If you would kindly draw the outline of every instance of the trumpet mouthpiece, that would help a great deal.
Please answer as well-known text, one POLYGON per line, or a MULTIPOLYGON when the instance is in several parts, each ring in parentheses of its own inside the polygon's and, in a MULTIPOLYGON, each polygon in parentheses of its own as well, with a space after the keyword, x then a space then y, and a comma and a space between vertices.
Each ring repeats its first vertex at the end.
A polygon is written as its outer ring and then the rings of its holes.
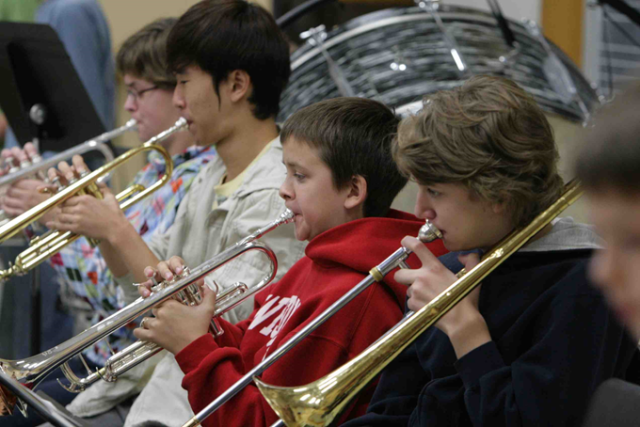
POLYGON ((294 218, 294 216, 293 212, 289 209, 285 209, 281 214, 279 219, 282 223, 287 224, 293 222, 294 218))
POLYGON ((442 239, 442 234, 439 229, 435 226, 428 220, 426 220, 426 224, 421 227, 419 231, 418 238, 421 242, 426 243, 432 242, 437 239, 442 239))

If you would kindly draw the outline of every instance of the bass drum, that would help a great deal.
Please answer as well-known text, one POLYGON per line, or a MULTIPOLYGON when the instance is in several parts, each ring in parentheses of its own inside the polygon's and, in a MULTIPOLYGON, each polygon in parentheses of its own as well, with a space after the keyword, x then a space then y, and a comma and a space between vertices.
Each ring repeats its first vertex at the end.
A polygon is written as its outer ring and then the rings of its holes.
MULTIPOLYGON (((508 45, 493 15, 483 11, 456 6, 440 5, 434 15, 418 7, 388 9, 361 16, 337 28, 310 39, 291 55, 292 72, 289 84, 282 96, 279 121, 283 121, 298 109, 321 100, 342 96, 347 93, 380 101, 395 109, 398 114, 405 115, 419 111, 424 96, 439 90, 456 87, 473 75, 487 74, 500 75, 512 79, 533 96, 550 118, 561 154, 561 169, 565 178, 571 173, 567 162, 580 134, 581 124, 587 121, 591 112, 599 103, 597 94, 572 61, 558 47, 541 37, 535 23, 508 21, 515 38, 515 49, 508 45), (452 47, 458 52, 460 58, 455 58, 452 47), (465 70, 460 71, 461 60, 465 70)), ((409 185, 397 198, 394 207, 412 212, 417 186, 409 185)), ((584 208, 576 205, 568 214, 585 221, 584 208)))

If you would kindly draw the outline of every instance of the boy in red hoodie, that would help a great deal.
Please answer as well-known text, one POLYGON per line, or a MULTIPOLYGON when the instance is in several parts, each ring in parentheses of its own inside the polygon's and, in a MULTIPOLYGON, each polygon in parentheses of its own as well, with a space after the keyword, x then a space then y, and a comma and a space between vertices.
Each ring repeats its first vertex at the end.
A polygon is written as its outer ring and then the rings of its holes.
MULTIPOLYGON (((202 304, 191 308, 170 300, 154 311, 155 316, 134 332, 138 338, 157 343, 173 353, 186 375, 182 385, 188 392, 192 408, 198 412, 366 276, 369 270, 399 248, 400 240, 406 235, 416 235, 422 224, 412 215, 390 210, 391 202, 407 181, 399 172, 390 154, 390 147, 398 122, 392 111, 377 101, 355 98, 340 98, 321 102, 303 109, 291 116, 282 129, 283 160, 288 172, 279 194, 295 215, 296 239, 309 241, 305 257, 298 261, 280 281, 256 295, 253 314, 247 320, 235 325, 219 319, 226 334, 214 339, 207 331, 215 305, 215 295, 206 288, 202 304)), ((406 288, 387 275, 384 282, 370 287, 264 372, 261 378, 269 384, 289 386, 311 382, 330 372, 358 354, 402 318, 406 288)), ((278 419, 254 385, 250 385, 206 420, 203 425, 269 426, 278 419)), ((146 272, 160 276, 182 273, 183 260, 175 257, 146 272)), ((371 387, 356 399, 342 420, 364 414, 372 391, 371 387)), ((428 245, 436 257, 446 252, 441 242, 428 245)), ((148 288, 142 288, 140 294, 149 295, 148 288)))

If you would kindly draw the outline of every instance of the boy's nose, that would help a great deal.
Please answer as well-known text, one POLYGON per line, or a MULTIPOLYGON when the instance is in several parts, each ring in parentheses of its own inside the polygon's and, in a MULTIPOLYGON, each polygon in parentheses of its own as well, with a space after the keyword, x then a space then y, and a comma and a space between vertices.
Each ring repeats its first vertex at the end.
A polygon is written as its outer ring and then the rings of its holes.
POLYGON ((131 96, 127 96, 124 106, 124 109, 130 113, 136 110, 136 102, 133 101, 133 97, 131 96))
POLYGON ((294 193, 291 185, 290 184, 290 180, 289 176, 287 176, 280 187, 279 192, 279 196, 286 201, 288 200, 292 200, 294 197, 294 193))
POLYGON ((184 99, 184 98, 180 92, 178 87, 176 87, 173 94, 172 101, 174 106, 182 111, 185 107, 186 103, 184 99))
POLYGON ((436 216, 436 212, 435 211, 428 202, 427 198, 423 195, 422 191, 419 191, 417 197, 414 210, 414 215, 419 218, 423 219, 434 220, 436 216))

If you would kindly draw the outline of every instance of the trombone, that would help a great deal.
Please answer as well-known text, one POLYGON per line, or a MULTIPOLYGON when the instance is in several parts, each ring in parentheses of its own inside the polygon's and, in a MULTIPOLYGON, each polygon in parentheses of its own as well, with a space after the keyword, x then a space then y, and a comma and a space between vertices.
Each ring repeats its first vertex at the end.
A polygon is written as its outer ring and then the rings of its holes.
MULTIPOLYGON (((407 248, 401 247, 370 271, 368 276, 360 282, 318 316, 312 320, 297 333, 279 347, 265 359, 219 396, 215 400, 186 423, 183 427, 193 427, 200 426, 200 423, 238 393, 269 367, 301 341, 313 332, 334 314, 341 309, 371 285, 382 280, 388 273, 398 267, 409 268, 405 262, 411 253, 407 248)), ((424 243, 430 242, 442 237, 440 231, 427 220, 419 232, 418 239, 424 243)))
POLYGON ((255 378, 256 384, 265 398, 282 421, 274 425, 299 426, 325 426, 330 424, 346 407, 352 398, 358 393, 386 367, 396 357, 417 338, 450 310, 480 284, 482 280, 510 256, 519 249, 563 211, 577 200, 583 192, 578 182, 573 181, 566 185, 563 193, 558 200, 538 216, 526 227, 515 230, 505 237, 484 256, 478 265, 466 273, 432 301, 394 327, 358 356, 333 372, 320 379, 305 386, 293 387, 279 387, 268 385, 255 378))
MULTIPOLYGON (((282 345, 201 411, 185 423, 182 427, 196 427, 221 406, 253 381, 281 420, 272 426, 327 426, 346 408, 352 398, 383 370, 388 364, 428 328, 435 323, 478 285, 492 271, 581 196, 582 190, 578 182, 573 181, 566 185, 563 193, 558 200, 523 229, 514 230, 485 255, 479 264, 467 273, 464 269, 456 275, 460 278, 441 294, 415 314, 408 316, 375 342, 359 356, 326 376, 306 386, 290 387, 277 387, 264 383, 256 377, 321 325, 330 317, 373 283, 381 280, 397 266, 406 268, 404 262, 411 252, 403 246, 370 271, 369 275, 282 345)), ((420 231, 418 238, 425 243, 441 237, 440 231, 427 221, 420 231)))
MULTIPOLYGON (((151 296, 137 300, 76 336, 49 350, 34 356, 21 360, 8 360, 0 359, 0 373, 4 373, 24 384, 31 384, 35 386, 49 373, 92 345, 169 298, 175 298, 184 303, 192 305, 201 299, 197 281, 216 269, 245 253, 254 250, 264 253, 271 262, 271 270, 256 284, 250 288, 243 284, 238 285, 219 295, 214 317, 219 317, 271 283, 277 272, 277 259, 272 250, 258 239, 279 226, 293 221, 293 214, 287 209, 275 220, 209 260, 169 282, 165 281, 153 287, 151 296)), ((66 365, 62 370, 71 382, 70 391, 78 392, 88 385, 100 379, 115 381, 118 376, 159 352, 163 349, 152 343, 136 342, 121 352, 114 355, 108 360, 103 368, 83 379, 78 378, 66 365)), ((12 406, 9 400, 4 399, 0 391, 0 405, 12 406)))
MULTIPOLYGON (((19 232, 54 208, 60 205, 73 196, 81 194, 90 194, 98 198, 102 198, 102 194, 97 185, 97 181, 117 167, 124 163, 137 154, 153 150, 157 151, 164 157, 166 164, 166 172, 162 178, 147 188, 137 184, 126 189, 117 195, 116 199, 121 203, 120 208, 124 210, 163 186, 169 181, 173 170, 173 163, 171 157, 165 149, 156 143, 167 138, 176 132, 187 128, 187 121, 182 117, 170 128, 152 138, 139 147, 133 148, 115 159, 92 172, 85 171, 80 178, 72 182, 47 200, 18 216, 0 227, 0 242, 7 240, 19 232)), ((52 230, 31 240, 30 247, 17 257, 15 263, 4 270, 0 270, 0 282, 16 275, 22 275, 81 236, 70 232, 61 232, 52 230)))

